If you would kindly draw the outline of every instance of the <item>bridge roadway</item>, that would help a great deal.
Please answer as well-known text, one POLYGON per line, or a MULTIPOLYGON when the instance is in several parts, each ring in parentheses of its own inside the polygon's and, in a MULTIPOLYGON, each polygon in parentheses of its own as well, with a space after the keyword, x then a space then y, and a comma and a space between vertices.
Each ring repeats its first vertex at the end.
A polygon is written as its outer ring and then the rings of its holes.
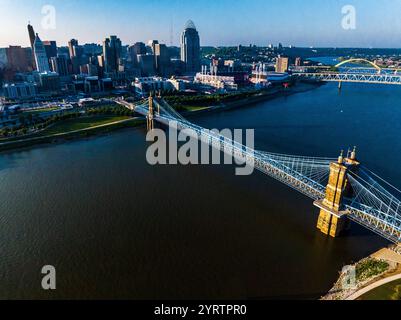
POLYGON ((382 73, 356 73, 338 72, 340 73, 332 72, 315 72, 309 73, 306 72, 302 73, 294 73, 293 75, 298 78, 318 80, 328 82, 340 82, 363 83, 377 84, 394 85, 401 85, 401 75, 396 74, 382 73))
MULTIPOLYGON (((174 127, 179 130, 189 130, 195 133, 194 136, 210 146, 239 159, 254 167, 258 170, 296 190, 316 201, 325 199, 327 185, 330 172, 330 165, 338 160, 333 158, 319 158, 269 153, 255 150, 212 131, 196 125, 186 120, 162 99, 154 100, 153 120, 169 127, 174 127)), ((390 241, 396 243, 401 242, 401 201, 394 196, 393 192, 401 192, 362 166, 357 173, 349 172, 347 178, 354 192, 353 198, 344 198, 343 203, 344 210, 350 219, 378 234, 390 241)), ((146 117, 149 117, 149 106, 147 102, 139 105, 134 105, 119 99, 118 103, 146 117)))
POLYGON ((337 72, 330 71, 331 66, 319 66, 316 68, 323 70, 318 72, 314 71, 310 72, 294 72, 294 76, 302 78, 308 78, 322 81, 333 82, 345 82, 378 84, 395 85, 401 85, 401 75, 399 75, 399 69, 383 68, 379 67, 376 63, 370 61, 362 58, 350 58, 352 59, 345 60, 336 65, 337 72), (367 65, 370 67, 355 67, 355 65, 367 65))

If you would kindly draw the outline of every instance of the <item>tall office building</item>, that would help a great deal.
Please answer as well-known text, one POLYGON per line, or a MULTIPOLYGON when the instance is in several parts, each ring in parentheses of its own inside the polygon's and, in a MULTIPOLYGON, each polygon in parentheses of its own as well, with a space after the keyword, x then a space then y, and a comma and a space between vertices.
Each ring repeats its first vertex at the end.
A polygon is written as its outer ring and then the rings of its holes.
POLYGON ((49 60, 49 62, 52 57, 57 57, 57 46, 56 41, 43 41, 43 43, 45 50, 47 56, 49 60))
POLYGON ((49 63, 44 46, 38 34, 36 34, 36 36, 34 44, 34 50, 35 60, 37 68, 37 71, 42 72, 40 73, 46 72, 50 72, 49 63))
POLYGON ((64 55, 59 55, 56 57, 51 57, 51 61, 52 71, 57 73, 61 76, 67 76, 68 74, 68 61, 66 56, 64 55))
POLYGON ((186 72, 190 73, 194 73, 200 71, 201 66, 200 59, 200 39, 199 34, 193 22, 189 20, 186 25, 181 37, 181 59, 185 64, 186 68, 186 72))
POLYGON ((128 48, 128 57, 131 62, 134 66, 138 65, 138 55, 146 54, 146 46, 145 44, 141 42, 138 42, 128 48))
POLYGON ((280 55, 277 59, 276 66, 276 72, 280 73, 284 73, 288 71, 289 62, 289 58, 287 57, 282 57, 280 55))
POLYGON ((155 46, 160 43, 159 42, 158 40, 149 40, 148 42, 148 46, 151 48, 152 54, 155 54, 155 46))
POLYGON ((154 55, 148 55, 142 54, 144 55, 138 55, 138 63, 141 70, 142 77, 143 76, 153 76, 156 74, 155 67, 154 63, 155 59, 154 55))
POLYGON ((36 38, 33 26, 29 24, 28 25, 28 32, 30 40, 31 47, 33 50, 34 46, 35 38, 36 38))
POLYGON ((171 68, 170 53, 166 45, 157 43, 154 47, 155 65, 156 70, 158 74, 158 75, 163 76, 165 77, 169 75, 171 68))
POLYGON ((78 40, 74 39, 71 39, 68 43, 69 55, 70 55, 72 70, 70 71, 74 74, 79 74, 80 72, 80 66, 82 63, 83 48, 79 45, 78 40))
POLYGON ((71 39, 68 43, 69 52, 70 58, 75 57, 76 55, 76 48, 78 45, 78 40, 75 39, 71 39))
POLYGON ((141 54, 145 54, 147 53, 146 48, 146 47, 145 43, 139 42, 135 43, 132 47, 133 52, 137 53, 135 54, 137 55, 141 54))
POLYGON ((105 71, 108 72, 116 72, 118 71, 119 59, 121 58, 122 52, 122 44, 120 39, 116 36, 110 36, 110 38, 106 38, 103 43, 103 54, 105 67, 105 71))
POLYGON ((36 69, 36 64, 34 54, 34 46, 35 38, 36 38, 33 26, 29 23, 27 27, 29 36, 32 53, 32 69, 36 69))
POLYGON ((7 63, 11 70, 15 72, 28 72, 30 69, 32 64, 30 60, 30 51, 27 49, 20 46, 9 46, 11 47, 5 49, 7 63))

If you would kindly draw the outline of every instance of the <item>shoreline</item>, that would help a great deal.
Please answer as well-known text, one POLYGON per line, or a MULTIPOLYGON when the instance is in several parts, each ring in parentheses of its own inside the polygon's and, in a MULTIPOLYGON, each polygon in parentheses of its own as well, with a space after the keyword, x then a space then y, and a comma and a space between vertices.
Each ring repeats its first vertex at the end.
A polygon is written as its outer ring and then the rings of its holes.
POLYGON ((125 128, 134 127, 138 127, 143 124, 143 120, 134 116, 133 118, 127 119, 99 125, 82 129, 48 135, 46 136, 34 136, 30 138, 16 140, 5 142, 0 143, 0 152, 10 151, 25 148, 33 147, 37 145, 46 144, 52 144, 78 139, 82 137, 88 137, 98 135, 105 133, 114 131, 125 128))
MULTIPOLYGON (((140 127, 144 124, 144 120, 140 120, 143 118, 133 117, 135 118, 110 123, 83 129, 77 130, 45 136, 34 136, 10 141, 0 142, 0 152, 9 151, 32 147, 42 144, 53 144, 85 137, 104 134, 126 128, 140 127), (130 126, 130 122, 134 122, 134 124, 130 126)), ((235 101, 224 102, 216 106, 210 106, 200 110, 188 111, 181 113, 185 117, 191 117, 212 112, 217 112, 243 108, 262 102, 272 100, 277 98, 286 97, 300 93, 311 91, 325 85, 325 83, 299 83, 293 87, 285 89, 279 89, 272 92, 268 91, 258 95, 235 101)))
POLYGON ((311 91, 320 87, 327 84, 325 83, 302 83, 287 89, 283 89, 277 90, 273 92, 266 92, 258 95, 235 101, 226 102, 222 102, 220 105, 207 107, 201 110, 183 112, 182 115, 185 116, 193 116, 201 114, 210 112, 227 111, 235 109, 243 108, 266 101, 268 101, 279 98, 291 96, 297 94, 306 92, 311 91))
POLYGON ((380 261, 384 262, 388 264, 388 268, 379 274, 373 275, 361 281, 357 281, 356 286, 352 288, 343 288, 342 285, 348 274, 341 271, 337 280, 333 286, 320 300, 328 301, 343 300, 357 300, 373 290, 392 282, 401 279, 401 245, 392 245, 389 247, 385 247, 370 255, 351 265, 351 267, 355 267, 360 264, 369 260, 380 261))

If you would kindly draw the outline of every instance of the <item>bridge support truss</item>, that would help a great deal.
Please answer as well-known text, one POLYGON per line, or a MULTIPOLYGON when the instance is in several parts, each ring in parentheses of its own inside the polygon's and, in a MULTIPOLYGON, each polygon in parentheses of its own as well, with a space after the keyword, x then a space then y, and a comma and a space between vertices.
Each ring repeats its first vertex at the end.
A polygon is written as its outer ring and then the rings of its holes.
POLYGON ((120 103, 146 117, 148 130, 152 130, 155 122, 174 127, 180 130, 191 129, 198 138, 215 148, 240 158, 264 173, 313 199, 315 204, 320 210, 317 226, 324 234, 334 237, 338 236, 349 226, 349 221, 353 221, 363 226, 394 243, 401 243, 401 202, 393 193, 401 194, 399 190, 360 164, 356 158, 356 151, 349 151, 345 158, 342 153, 338 159, 326 158, 317 158, 269 153, 255 150, 218 134, 187 121, 162 99, 150 97, 148 102, 134 106, 120 100, 120 103))

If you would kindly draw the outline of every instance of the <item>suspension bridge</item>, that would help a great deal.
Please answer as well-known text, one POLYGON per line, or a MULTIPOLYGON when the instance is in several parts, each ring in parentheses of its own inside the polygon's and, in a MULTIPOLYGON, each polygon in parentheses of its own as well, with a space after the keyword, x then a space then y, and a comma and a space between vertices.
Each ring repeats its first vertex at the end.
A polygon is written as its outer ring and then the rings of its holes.
POLYGON ((339 70, 337 71, 333 71, 329 69, 309 72, 295 72, 294 76, 303 79, 310 79, 327 82, 338 82, 341 88, 341 83, 345 82, 356 83, 384 84, 389 85, 401 85, 401 74, 399 69, 386 69, 380 68, 377 64, 365 59, 349 59, 337 64, 334 68, 339 70), (357 66, 347 67, 350 64, 358 64, 362 63, 370 67, 355 67, 357 66))
POLYGON ((199 140, 232 156, 239 158, 256 169, 312 199, 314 203, 320 210, 317 226, 322 232, 333 237, 337 237, 348 228, 351 220, 367 228, 394 243, 401 243, 401 210, 400 191, 363 166, 357 159, 356 149, 349 151, 345 156, 342 152, 339 158, 321 158, 271 153, 252 149, 224 136, 194 124, 190 122, 177 112, 163 99, 150 97, 148 101, 138 105, 131 104, 123 100, 117 100, 118 103, 146 117, 148 130, 153 130, 155 122, 174 127, 180 130, 188 129, 195 133, 199 140))

